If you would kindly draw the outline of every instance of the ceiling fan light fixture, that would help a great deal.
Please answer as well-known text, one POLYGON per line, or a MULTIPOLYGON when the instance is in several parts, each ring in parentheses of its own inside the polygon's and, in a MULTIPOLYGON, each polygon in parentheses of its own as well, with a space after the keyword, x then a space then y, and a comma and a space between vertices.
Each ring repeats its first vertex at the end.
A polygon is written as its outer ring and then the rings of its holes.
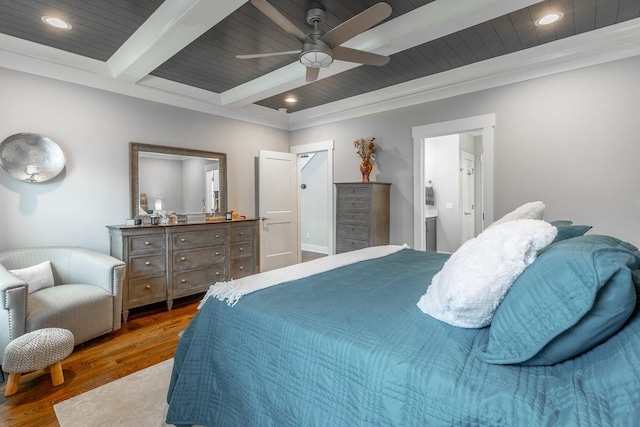
POLYGON ((333 58, 330 53, 319 50, 317 51, 306 51, 301 54, 299 59, 302 64, 308 67, 313 68, 325 68, 330 66, 333 62, 333 58))

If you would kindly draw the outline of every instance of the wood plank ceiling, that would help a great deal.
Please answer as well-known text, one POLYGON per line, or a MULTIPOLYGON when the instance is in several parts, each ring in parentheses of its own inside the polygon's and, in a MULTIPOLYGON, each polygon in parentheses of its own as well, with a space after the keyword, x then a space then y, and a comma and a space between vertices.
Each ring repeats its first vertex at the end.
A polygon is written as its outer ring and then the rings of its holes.
MULTIPOLYGON (((393 54, 389 63, 383 67, 361 66, 258 100, 254 104, 273 109, 287 108, 289 112, 296 112, 421 78, 573 36, 640 17, 640 0, 547 0, 393 54), (565 17, 554 25, 543 27, 534 25, 535 20, 550 11, 562 11, 565 17), (283 101, 289 95, 299 100, 290 106, 283 101)), ((163 4, 163 0, 30 0, 26 1, 0 0, 0 33, 101 61, 107 61, 138 28, 163 4), (73 31, 63 32, 52 30, 42 25, 40 16, 54 14, 73 23, 73 31)), ((247 2, 152 71, 152 76, 220 94, 295 62, 296 55, 279 56, 250 60, 236 60, 235 55, 300 49, 299 43, 247 2)), ((306 21, 306 11, 312 7, 323 7, 327 13, 327 21, 320 29, 327 31, 378 2, 380 0, 269 0, 285 16, 305 32, 310 28, 306 21)), ((437 0, 386 0, 393 8, 390 21, 437 0)))

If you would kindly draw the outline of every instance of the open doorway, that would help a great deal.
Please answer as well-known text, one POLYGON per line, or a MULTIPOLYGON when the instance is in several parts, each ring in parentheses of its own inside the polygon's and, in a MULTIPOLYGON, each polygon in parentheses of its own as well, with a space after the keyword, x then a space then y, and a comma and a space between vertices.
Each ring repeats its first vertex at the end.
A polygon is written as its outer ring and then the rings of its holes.
POLYGON ((300 174, 300 221, 300 236, 302 261, 313 259, 335 253, 334 244, 334 220, 333 157, 333 140, 317 143, 307 144, 291 147, 290 152, 298 154, 300 174))
MULTIPOLYGON (((460 190, 463 184, 462 175, 467 173, 461 152, 470 148, 460 149, 459 134, 470 134, 481 140, 480 152, 482 157, 474 156, 475 160, 474 170, 468 176, 473 178, 474 203, 474 235, 478 234, 489 224, 493 221, 493 130, 495 123, 495 114, 485 115, 415 127, 412 130, 414 146, 414 248, 421 250, 427 250, 427 216, 433 213, 431 207, 425 204, 429 196, 437 194, 437 188, 433 179, 427 177, 426 154, 427 139, 443 137, 449 135, 456 136, 458 143, 455 147, 456 153, 455 178, 447 178, 437 185, 448 185, 456 188, 456 195, 447 200, 442 200, 437 210, 439 218, 441 214, 441 208, 447 213, 454 211, 458 203, 457 213, 453 214, 459 227, 456 237, 451 237, 452 244, 447 251, 438 244, 438 251, 451 252, 459 247, 462 241, 462 229, 464 210, 461 208, 464 200, 460 190), (431 186, 431 192, 427 189, 431 186)), ((454 146, 446 146, 452 150, 454 146)), ((465 197, 470 197, 468 192, 465 197)))
POLYGON ((426 237, 426 250, 434 252, 453 253, 466 241, 476 236, 482 229, 482 168, 482 136, 480 132, 469 132, 424 139, 425 207, 426 237))

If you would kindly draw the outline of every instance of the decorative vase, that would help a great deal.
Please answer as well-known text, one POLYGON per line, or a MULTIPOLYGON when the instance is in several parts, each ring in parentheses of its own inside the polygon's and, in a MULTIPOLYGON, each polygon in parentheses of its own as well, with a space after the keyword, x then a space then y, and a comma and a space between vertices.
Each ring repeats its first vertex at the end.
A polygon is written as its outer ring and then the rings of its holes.
POLYGON ((370 158, 363 158, 361 163, 360 165, 360 169, 362 176, 362 182, 369 182, 369 176, 373 166, 372 165, 369 159, 370 158))

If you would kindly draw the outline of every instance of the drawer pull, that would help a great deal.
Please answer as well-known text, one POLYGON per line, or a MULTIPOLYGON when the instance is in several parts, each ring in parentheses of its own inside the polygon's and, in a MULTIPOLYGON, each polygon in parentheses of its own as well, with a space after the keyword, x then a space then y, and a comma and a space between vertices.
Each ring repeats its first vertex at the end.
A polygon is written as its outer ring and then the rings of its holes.
POLYGON ((219 238, 220 236, 219 235, 215 235, 215 238, 219 238))
POLYGON ((145 241, 145 245, 150 245, 150 242, 149 241, 145 241))
POLYGON ((180 259, 181 261, 185 261, 187 259, 185 257, 181 257, 180 259))
POLYGON ((244 233, 245 232, 241 231, 240 230, 239 235, 243 236, 241 235, 244 235, 244 233))
POLYGON ((147 289, 151 289, 151 285, 148 284, 144 287, 147 289))
POLYGON ((220 275, 220 272, 215 272, 215 275, 218 276, 220 275))
POLYGON ((245 267, 241 266, 240 265, 239 270, 243 270, 244 268, 245 267))
POLYGON ((244 251, 244 249, 245 248, 241 247, 239 249, 240 252, 244 251))
POLYGON ((147 266, 151 264, 148 260, 147 262, 146 260, 145 265, 147 265, 147 266))
POLYGON ((220 252, 215 252, 215 255, 218 256, 220 255, 220 252))
POLYGON ((182 278, 181 283, 183 283, 183 284, 187 282, 184 278, 183 280, 182 278))
POLYGON ((186 239, 185 238, 181 238, 180 241, 182 242, 186 242, 186 239))

